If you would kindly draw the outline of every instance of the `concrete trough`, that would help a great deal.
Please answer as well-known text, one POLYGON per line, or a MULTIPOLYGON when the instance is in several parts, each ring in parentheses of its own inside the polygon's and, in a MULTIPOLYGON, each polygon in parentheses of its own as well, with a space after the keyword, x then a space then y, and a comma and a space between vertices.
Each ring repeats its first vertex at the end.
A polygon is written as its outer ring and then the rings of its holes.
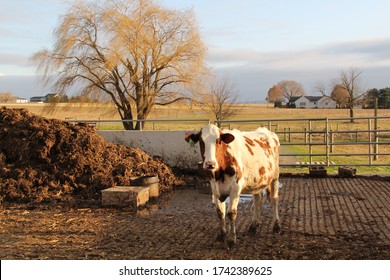
POLYGON ((102 190, 102 206, 110 206, 129 207, 127 206, 138 207, 144 205, 149 201, 149 188, 140 186, 118 186, 102 190))
POLYGON ((158 176, 152 176, 146 175, 148 176, 142 176, 134 177, 130 178, 131 182, 130 183, 131 186, 141 186, 149 188, 149 196, 150 198, 154 198, 159 197, 159 181, 158 176))

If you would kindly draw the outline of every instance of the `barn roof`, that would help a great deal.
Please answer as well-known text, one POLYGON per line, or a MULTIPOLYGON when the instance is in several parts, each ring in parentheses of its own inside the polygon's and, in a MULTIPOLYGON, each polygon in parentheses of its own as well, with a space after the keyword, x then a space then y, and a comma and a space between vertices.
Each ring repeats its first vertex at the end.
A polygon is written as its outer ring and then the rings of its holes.
POLYGON ((292 102, 296 102, 299 98, 304 97, 310 101, 311 102, 318 102, 321 98, 322 100, 323 96, 292 96, 294 97, 290 97, 289 102, 294 103, 292 102))
POLYGON ((323 96, 305 96, 308 100, 312 102, 316 102, 323 98, 323 96))

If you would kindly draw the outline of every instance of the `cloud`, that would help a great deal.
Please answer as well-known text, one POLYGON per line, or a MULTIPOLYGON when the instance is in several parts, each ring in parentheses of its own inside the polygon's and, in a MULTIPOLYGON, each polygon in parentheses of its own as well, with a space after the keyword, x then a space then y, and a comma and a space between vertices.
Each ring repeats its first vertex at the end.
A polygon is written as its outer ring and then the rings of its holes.
POLYGON ((270 52, 263 52, 252 49, 235 49, 211 48, 207 59, 208 63, 217 68, 229 66, 240 66, 244 65, 262 67, 268 69, 277 69, 281 70, 294 69, 304 69, 311 70, 316 69, 333 68, 337 66, 341 68, 353 66, 362 67, 385 66, 390 66, 390 39, 385 39, 381 40, 372 40, 348 42, 332 44, 303 50, 270 52))
POLYGON ((24 55, 19 54, 1 53, 0 54, 0 65, 11 65, 18 66, 27 67, 29 62, 29 58, 24 55))
POLYGON ((66 1, 62 0, 20 0, 16 1, 3 1, 2 6, 0 10, 0 24, 15 24, 22 25, 27 23, 31 24, 35 24, 37 21, 41 21, 45 19, 45 17, 50 17, 50 15, 59 11, 64 7, 66 1))
POLYGON ((1 28, 0 29, 0 37, 5 37, 10 35, 11 34, 9 30, 1 28))
POLYGON ((334 46, 325 47, 322 51, 325 55, 330 55, 336 58, 346 56, 351 56, 361 60, 364 63, 368 65, 381 65, 385 64, 390 66, 390 39, 385 39, 381 40, 369 40, 352 42, 342 43, 338 44, 334 46))
MULTIPOLYGON (((219 77, 228 76, 230 81, 236 84, 240 94, 240 102, 264 102, 268 89, 281 80, 295 80, 303 84, 308 95, 318 94, 312 89, 317 82, 322 81, 326 83, 339 76, 341 70, 356 66, 362 70, 362 85, 366 88, 382 88, 390 86, 390 51, 388 47, 390 43, 390 39, 371 40, 347 42, 342 42, 314 47, 310 49, 302 50, 270 52, 264 52, 253 49, 235 49, 219 48, 215 46, 210 46, 207 62, 214 70, 219 77)), ((47 92, 47 90, 37 85, 33 76, 19 76, 11 77, 6 70, 16 66, 28 68, 28 57, 21 55, 14 54, 0 53, 0 65, 8 65, 8 68, 0 68, 1 72, 8 74, 0 77, 1 90, 13 91, 16 96, 29 97, 47 92)))
POLYGON ((314 85, 321 80, 326 83, 339 76, 341 70, 356 67, 362 70, 362 82, 366 88, 382 88, 390 85, 390 48, 390 39, 371 40, 344 42, 314 47, 310 49, 294 51, 263 52, 252 49, 236 49, 232 50, 221 48, 210 48, 206 62, 220 75, 228 74, 232 82, 236 83, 243 101, 264 101, 269 88, 278 82, 287 79, 295 80, 303 84, 307 94, 317 94, 314 90, 314 85))
POLYGON ((7 75, 0 75, 0 92, 12 92, 14 96, 29 98, 36 95, 44 95, 48 93, 49 89, 43 86, 38 77, 34 76, 26 75, 11 76, 7 75))

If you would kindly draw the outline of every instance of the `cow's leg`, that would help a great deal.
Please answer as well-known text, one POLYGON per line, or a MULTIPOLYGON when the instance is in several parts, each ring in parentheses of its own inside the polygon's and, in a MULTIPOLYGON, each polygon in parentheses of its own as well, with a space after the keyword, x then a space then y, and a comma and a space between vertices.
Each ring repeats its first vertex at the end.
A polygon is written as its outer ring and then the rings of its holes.
POLYGON ((213 201, 216 206, 217 214, 220 224, 220 231, 217 237, 217 240, 220 241, 224 242, 226 238, 226 225, 225 220, 226 206, 225 201, 221 202, 218 196, 213 196, 213 201))
POLYGON ((253 201, 254 205, 253 214, 253 219, 248 231, 250 232, 248 233, 256 233, 258 227, 260 222, 260 213, 261 199, 261 195, 259 194, 253 194, 253 201))
POLYGON ((230 201, 227 215, 230 223, 229 236, 228 245, 229 247, 234 244, 236 243, 236 229, 235 224, 237 216, 237 212, 239 200, 239 194, 234 193, 230 195, 230 201))
POLYGON ((278 195, 279 181, 280 180, 276 179, 271 183, 271 189, 270 193, 273 211, 273 232, 280 232, 279 209, 278 211, 278 207, 279 197, 278 195))

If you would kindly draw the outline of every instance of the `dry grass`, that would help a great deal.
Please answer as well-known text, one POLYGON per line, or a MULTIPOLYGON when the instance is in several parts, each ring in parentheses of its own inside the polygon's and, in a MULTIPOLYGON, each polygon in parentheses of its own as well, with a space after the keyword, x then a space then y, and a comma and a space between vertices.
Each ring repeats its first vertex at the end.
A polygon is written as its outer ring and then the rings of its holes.
MULTIPOLYGON (((250 123, 224 123, 223 126, 245 130, 250 130, 262 126, 268 126, 274 131, 278 131, 282 142, 291 143, 304 143, 305 135, 304 130, 324 131, 326 126, 325 121, 311 121, 302 119, 314 118, 349 118, 349 109, 286 109, 274 108, 270 105, 262 104, 240 104, 238 114, 230 120, 258 120, 250 123), (300 132, 294 134, 282 133, 291 131, 300 132), (293 121, 287 121, 281 119, 297 119, 293 121)), ((58 104, 54 105, 46 104, 2 104, 10 108, 21 107, 28 108, 31 112, 45 117, 66 120, 120 120, 119 115, 115 107, 111 104, 58 104)), ((196 119, 214 120, 210 114, 204 111, 202 107, 182 104, 174 104, 170 106, 155 106, 148 119, 161 119, 170 120, 164 122, 154 121, 146 123, 145 129, 164 130, 197 130, 204 126, 207 121, 192 121, 196 119), (183 122, 177 120, 188 120, 183 122)), ((356 130, 366 130, 370 127, 374 130, 374 121, 358 120, 351 124, 348 120, 329 120, 328 129, 334 131, 334 142, 345 142, 368 141, 368 133, 364 132, 355 133, 356 130)), ((333 154, 353 154, 368 153, 368 145, 341 145, 334 147, 333 154)), ((337 163, 354 164, 368 163, 368 156, 356 157, 347 156, 330 158, 337 163)), ((119 121, 110 123, 98 123, 96 128, 104 130, 120 130, 124 128, 119 121)), ((302 145, 296 146, 286 146, 288 153, 308 153, 310 147, 302 145)), ((374 116, 374 110, 355 109, 355 117, 361 117, 374 116)), ((378 123, 378 128, 384 130, 390 130, 390 119, 380 119, 378 123)), ((382 173, 390 173, 390 167, 385 167, 374 170, 371 166, 368 170, 360 169, 365 173, 377 172, 382 173)), ((313 133, 310 140, 315 143, 324 143, 324 136, 320 133, 313 133)), ((386 164, 390 162, 390 156, 381 156, 373 164, 386 164)), ((380 152, 390 154, 390 145, 379 145, 380 152)), ((325 147, 313 146, 313 153, 324 153, 325 147)), ((378 110, 378 116, 390 116, 390 110, 378 110)), ((389 141, 390 132, 383 132, 380 141, 389 141)), ((309 157, 301 156, 295 158, 300 161, 309 161, 309 157)), ((316 157, 312 161, 324 161, 324 157, 316 157)))
MULTIPOLYGON (((109 120, 119 119, 119 115, 114 105, 110 104, 84 103, 62 103, 58 104, 29 103, 25 104, 0 104, 1 106, 5 106, 11 108, 28 108, 32 113, 51 118, 62 119, 72 117, 80 120, 85 119, 111 119, 109 120)), ((272 119, 295 118, 301 119, 304 118, 349 118, 349 110, 345 109, 286 109, 274 108, 270 105, 264 104, 240 104, 238 114, 231 119, 272 119)), ((149 118, 155 119, 156 118, 163 119, 167 118, 171 119, 194 118, 213 118, 201 106, 182 104, 174 104, 169 106, 156 106, 153 108, 149 118)), ((355 109, 355 116, 360 117, 373 116, 375 111, 368 109, 355 109)), ((380 116, 390 116, 390 110, 383 109, 378 111, 380 116)))

